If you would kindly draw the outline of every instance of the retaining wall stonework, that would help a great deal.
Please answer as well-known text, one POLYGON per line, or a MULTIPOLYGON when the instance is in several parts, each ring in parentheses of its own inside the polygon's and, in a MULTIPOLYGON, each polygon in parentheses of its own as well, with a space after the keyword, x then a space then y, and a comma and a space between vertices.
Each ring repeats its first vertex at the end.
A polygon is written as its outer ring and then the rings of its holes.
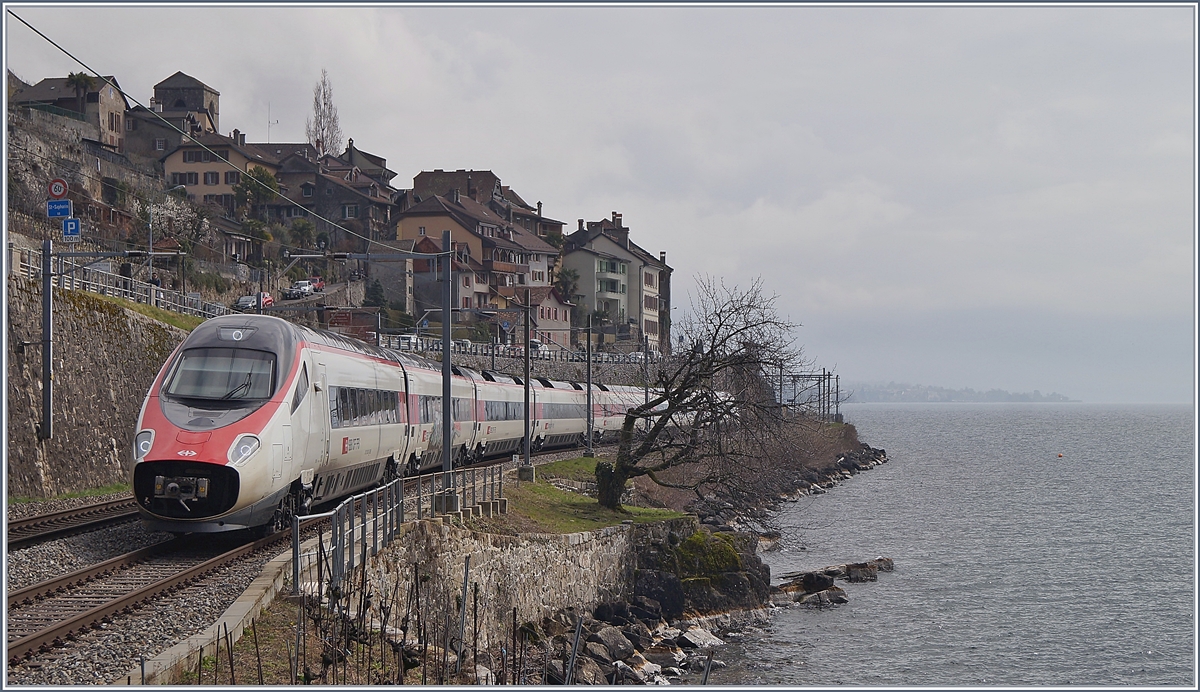
POLYGON ((185 332, 124 309, 87 292, 55 290, 53 353, 54 366, 53 439, 39 441, 37 433, 42 411, 41 283, 14 276, 8 279, 8 363, 7 380, 8 424, 8 495, 44 497, 126 481, 133 434, 141 404, 159 368, 185 336, 185 332))
MULTIPOLYGON (((380 618, 378 606, 391 602, 393 612, 403 612, 411 599, 414 573, 420 574, 421 608, 426 617, 444 619, 448 608, 451 621, 457 624, 466 556, 470 556, 469 582, 479 583, 479 646, 498 645, 511 637, 513 609, 517 610, 518 623, 538 623, 569 607, 590 614, 598 603, 627 599, 632 596, 638 547, 661 542, 672 532, 686 537, 696 530, 696 518, 688 518, 642 525, 624 525, 571 534, 525 534, 519 537, 480 533, 436 521, 421 521, 406 525, 402 538, 368 562, 367 576, 376 618, 380 618)), ((472 608, 473 594, 468 591, 468 608, 472 608)))

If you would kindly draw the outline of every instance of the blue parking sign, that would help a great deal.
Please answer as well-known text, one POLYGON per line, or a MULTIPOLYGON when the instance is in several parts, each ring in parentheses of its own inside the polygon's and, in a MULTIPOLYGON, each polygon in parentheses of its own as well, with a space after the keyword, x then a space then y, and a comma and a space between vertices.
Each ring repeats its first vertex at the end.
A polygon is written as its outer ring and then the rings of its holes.
POLYGON ((62 224, 63 232, 63 242, 79 242, 81 235, 81 223, 79 219, 75 218, 68 218, 63 220, 62 224))
POLYGON ((47 200, 47 216, 50 218, 68 218, 72 216, 73 209, 71 200, 67 199, 58 199, 56 200, 47 200))

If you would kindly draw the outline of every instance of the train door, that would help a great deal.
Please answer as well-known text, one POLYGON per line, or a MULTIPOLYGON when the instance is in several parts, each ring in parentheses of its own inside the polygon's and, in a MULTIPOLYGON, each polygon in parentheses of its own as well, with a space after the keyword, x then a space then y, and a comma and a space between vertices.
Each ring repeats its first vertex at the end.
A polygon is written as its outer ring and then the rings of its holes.
POLYGON ((312 447, 312 454, 315 458, 315 467, 320 468, 327 464, 329 453, 329 441, 330 437, 329 426, 330 421, 329 414, 330 407, 327 381, 326 364, 317 361, 315 369, 315 378, 313 390, 313 399, 310 411, 310 443, 312 447))
POLYGON ((309 445, 311 430, 311 411, 314 403, 314 399, 308 366, 306 362, 302 362, 290 400, 290 442, 285 433, 285 463, 290 463, 295 459, 299 459, 302 468, 307 457, 307 450, 309 445))

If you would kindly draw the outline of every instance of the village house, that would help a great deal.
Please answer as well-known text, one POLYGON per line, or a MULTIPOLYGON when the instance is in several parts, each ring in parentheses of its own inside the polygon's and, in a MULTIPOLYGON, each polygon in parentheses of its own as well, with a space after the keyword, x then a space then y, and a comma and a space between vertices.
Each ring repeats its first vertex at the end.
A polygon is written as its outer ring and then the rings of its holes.
POLYGON ((315 223, 317 233, 328 236, 331 249, 359 252, 371 251, 371 242, 395 240, 396 189, 387 182, 396 174, 386 168, 386 159, 358 150, 351 139, 344 154, 340 156, 327 155, 318 157, 315 148, 308 144, 256 144, 258 148, 280 157, 280 166, 277 175, 280 185, 280 197, 268 205, 272 222, 288 225, 296 218, 319 217, 309 219, 315 223), (352 161, 363 162, 366 168, 355 165, 352 161), (335 224, 327 223, 321 219, 328 219, 335 224), (341 228, 350 229, 349 235, 341 228))
POLYGON ((590 310, 601 318, 597 324, 607 335, 605 340, 633 342, 664 353, 670 353, 670 279, 672 270, 666 263, 666 252, 661 253, 657 258, 629 239, 629 228, 623 225, 622 215, 614 211, 610 219, 586 223, 579 218, 579 229, 565 238, 563 247, 562 266, 579 274, 577 304, 590 310))
POLYGON ((125 115, 129 105, 114 76, 106 76, 101 78, 93 78, 94 86, 85 93, 77 92, 74 87, 67 85, 68 77, 46 78, 31 86, 18 88, 9 100, 10 104, 26 106, 77 119, 95 126, 96 141, 118 153, 125 153, 125 115))
POLYGON ((181 72, 176 73, 155 85, 149 108, 136 106, 126 113, 126 149, 133 155, 158 160, 167 152, 173 151, 181 145, 183 137, 219 132, 219 92, 196 79, 181 72))
POLYGON ((161 158, 167 185, 171 187, 185 186, 189 199, 195 202, 211 205, 227 216, 232 216, 235 209, 234 187, 240 183, 244 174, 256 166, 275 174, 280 168, 275 159, 255 146, 246 144, 244 134, 235 129, 230 137, 208 132, 184 138, 179 147, 161 158))

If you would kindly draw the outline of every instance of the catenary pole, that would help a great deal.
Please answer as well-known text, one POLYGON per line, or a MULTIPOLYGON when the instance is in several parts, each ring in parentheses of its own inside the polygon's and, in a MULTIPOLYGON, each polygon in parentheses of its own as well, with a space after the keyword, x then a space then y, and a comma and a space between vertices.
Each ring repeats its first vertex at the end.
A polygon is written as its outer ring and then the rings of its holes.
POLYGON ((42 336, 42 370, 43 386, 42 409, 42 422, 39 432, 40 439, 52 439, 52 404, 53 368, 52 339, 53 326, 52 311, 52 241, 46 238, 43 242, 42 261, 42 289, 43 293, 42 336))
POLYGON ((442 304, 442 392, 443 399, 442 424, 443 473, 444 471, 443 489, 453 485, 452 462, 452 420, 451 361, 450 357, 451 301, 452 286, 451 277, 452 271, 451 234, 449 230, 444 230, 442 236, 443 261, 442 304))
POLYGON ((531 429, 531 396, 530 373, 530 340, 531 336, 530 325, 531 318, 530 301, 530 290, 526 287, 524 305, 524 339, 525 343, 524 352, 524 407, 525 411, 524 424, 524 456, 523 461, 524 465, 530 465, 531 429))
POLYGON ((592 316, 589 311, 587 325, 586 364, 586 380, 587 388, 586 392, 587 414, 587 457, 594 457, 593 441, 594 433, 593 395, 592 390, 592 316))

